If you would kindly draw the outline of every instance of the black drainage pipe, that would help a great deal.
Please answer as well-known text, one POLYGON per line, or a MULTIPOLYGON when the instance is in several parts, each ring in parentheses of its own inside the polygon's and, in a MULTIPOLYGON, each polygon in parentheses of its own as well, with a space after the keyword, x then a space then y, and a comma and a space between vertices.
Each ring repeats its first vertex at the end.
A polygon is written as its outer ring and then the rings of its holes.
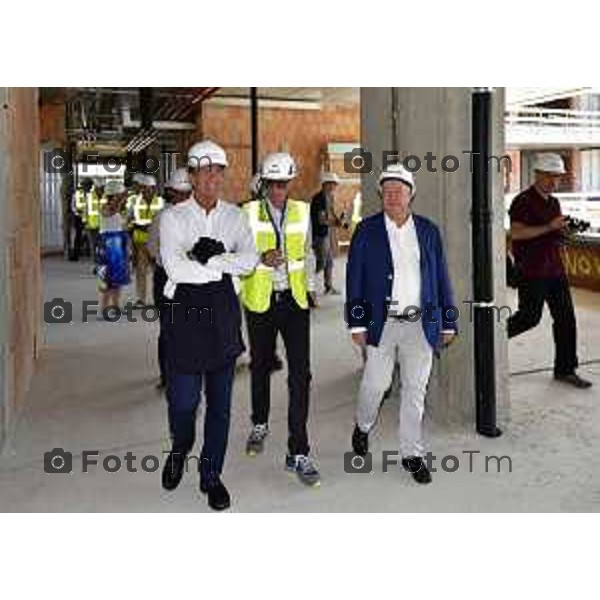
POLYGON ((488 437, 498 437, 503 433, 496 425, 496 397, 494 301, 492 237, 491 182, 488 165, 491 145, 491 124, 492 92, 490 88, 476 88, 472 94, 472 150, 473 154, 472 191, 472 207, 471 211, 472 229, 473 289, 476 417, 476 429, 479 434, 488 437))

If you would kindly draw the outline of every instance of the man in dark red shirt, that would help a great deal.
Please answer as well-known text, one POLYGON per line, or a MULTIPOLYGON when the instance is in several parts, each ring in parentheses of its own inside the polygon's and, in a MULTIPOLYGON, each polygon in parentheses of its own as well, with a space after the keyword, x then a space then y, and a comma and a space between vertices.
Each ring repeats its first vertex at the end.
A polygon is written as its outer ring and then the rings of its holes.
POLYGON ((577 349, 577 328, 571 293, 560 254, 566 223, 558 200, 551 195, 556 189, 561 177, 565 172, 561 155, 545 153, 537 157, 535 168, 535 180, 533 185, 519 194, 513 201, 510 210, 512 249, 516 267, 519 273, 518 297, 519 303, 518 310, 508 319, 508 336, 511 338, 537 326, 541 319, 544 303, 547 303, 552 318, 555 347, 554 378, 579 388, 589 388, 592 384, 578 376, 575 371, 578 366, 577 349))

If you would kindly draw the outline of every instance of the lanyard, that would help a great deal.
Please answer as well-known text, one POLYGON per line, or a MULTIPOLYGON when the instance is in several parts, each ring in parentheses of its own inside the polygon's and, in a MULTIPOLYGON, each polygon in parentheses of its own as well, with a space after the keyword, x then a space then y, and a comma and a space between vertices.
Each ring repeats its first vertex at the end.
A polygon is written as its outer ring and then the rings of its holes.
POLYGON ((285 220, 285 214, 287 206, 287 201, 281 213, 281 218, 280 227, 277 227, 274 217, 271 212, 269 202, 265 200, 265 208, 268 216, 274 229, 276 237, 276 249, 281 250, 282 248, 282 235, 281 231, 285 220))

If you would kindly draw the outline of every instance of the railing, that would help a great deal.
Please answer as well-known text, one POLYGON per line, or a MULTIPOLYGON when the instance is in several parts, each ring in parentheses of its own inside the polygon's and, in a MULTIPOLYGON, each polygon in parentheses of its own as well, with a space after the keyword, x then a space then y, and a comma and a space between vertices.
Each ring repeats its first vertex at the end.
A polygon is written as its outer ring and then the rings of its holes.
MULTIPOLYGON (((558 193, 554 196, 559 200, 563 214, 587 221, 591 222, 591 231, 596 232, 600 232, 600 191, 590 191, 592 192, 569 193, 558 193)), ((505 194, 505 207, 506 211, 505 224, 506 228, 509 228, 509 222, 508 211, 516 193, 505 194)))
POLYGON ((517 109, 510 109, 505 112, 505 120, 507 141, 508 145, 524 145, 536 143, 597 143, 600 139, 600 111, 588 111, 561 109, 529 108, 522 107, 517 109))

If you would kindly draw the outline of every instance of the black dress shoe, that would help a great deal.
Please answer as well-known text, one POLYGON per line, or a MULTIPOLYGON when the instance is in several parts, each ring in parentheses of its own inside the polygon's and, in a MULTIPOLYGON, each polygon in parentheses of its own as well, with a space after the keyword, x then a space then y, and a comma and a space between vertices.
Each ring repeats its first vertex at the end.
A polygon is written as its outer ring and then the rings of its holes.
POLYGON ((200 489, 203 494, 207 494, 209 507, 218 511, 224 510, 230 507, 230 496, 228 491, 220 479, 217 479, 208 483, 201 481, 200 485, 200 489))
POLYGON ((431 475, 421 457, 415 456, 409 456, 402 459, 402 467, 411 473, 415 481, 420 484, 426 484, 431 483, 432 480, 431 475))
POLYGON ((361 456, 365 456, 368 451, 368 434, 361 431, 357 424, 355 427, 352 436, 352 446, 353 450, 357 455, 361 456))
POLYGON ((587 389, 591 387, 592 383, 582 378, 575 373, 564 375, 554 375, 554 379, 574 386, 579 389, 587 389))
POLYGON ((185 465, 185 456, 180 453, 175 453, 171 452, 167 458, 162 474, 162 485, 165 490, 172 491, 177 487, 182 479, 185 465))

